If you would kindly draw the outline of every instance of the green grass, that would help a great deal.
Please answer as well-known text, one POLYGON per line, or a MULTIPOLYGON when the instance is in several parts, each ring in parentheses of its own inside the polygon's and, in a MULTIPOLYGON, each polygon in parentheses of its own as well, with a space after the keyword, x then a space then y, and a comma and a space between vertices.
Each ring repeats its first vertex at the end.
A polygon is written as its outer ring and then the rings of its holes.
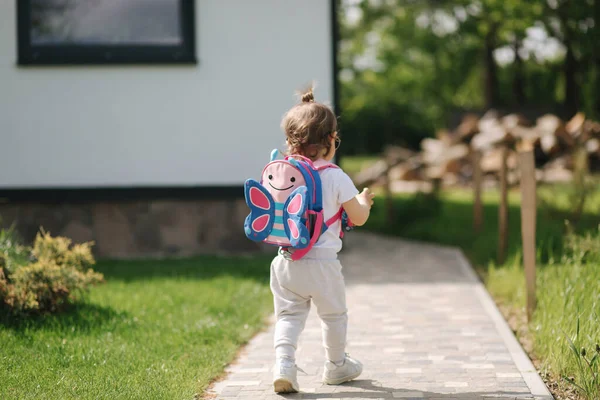
POLYGON ((341 163, 340 167, 350 176, 354 176, 363 169, 371 165, 376 162, 379 158, 376 156, 370 156, 367 155, 363 156, 341 156, 341 163))
MULTIPOLYGON (((577 353, 584 347, 590 360, 597 352, 596 347, 600 342, 600 233, 596 232, 573 238, 573 244, 566 245, 563 255, 540 265, 537 271, 537 308, 529 327, 530 334, 533 339, 533 350, 540 359, 542 369, 558 379, 561 386, 567 385, 563 378, 570 377, 582 388, 586 399, 600 399, 600 386, 597 379, 593 385, 591 372, 581 359, 577 353), (569 344, 569 340, 574 341, 574 350, 569 344)), ((517 258, 501 266, 491 266, 487 280, 487 288, 495 298, 524 314, 526 299, 525 282, 521 260, 517 258)), ((596 375, 600 372, 596 366, 596 375)))
POLYGON ((211 380, 221 374, 226 364, 232 360, 240 346, 261 328, 271 307, 268 277, 269 258, 233 258, 201 257, 188 260, 100 262, 96 270, 104 273, 107 283, 92 289, 86 303, 61 315, 44 317, 20 322, 0 317, 0 399, 191 399, 197 393, 201 393, 211 380))
MULTIPOLYGON (((497 258, 498 216, 499 195, 495 189, 483 192, 483 226, 481 232, 474 232, 473 227, 473 193, 467 190, 457 189, 442 192, 440 199, 424 194, 413 195, 407 194, 396 195, 394 199, 395 215, 392 222, 386 216, 383 198, 377 197, 370 218, 364 229, 415 240, 424 241, 459 247, 463 249, 471 261, 480 269, 485 269, 497 258)), ((548 186, 538 189, 539 207, 538 211, 536 240, 541 262, 546 260, 561 253, 566 222, 569 218, 569 188, 562 186, 548 186)), ((507 252, 507 260, 521 253, 520 212, 520 194, 518 190, 512 190, 509 194, 509 230, 507 252)), ((585 212, 580 220, 570 222, 577 232, 595 231, 600 223, 600 190, 590 197, 585 212)))
MULTIPOLYGON (((568 386, 562 377, 574 377, 577 386, 592 387, 592 374, 573 350, 586 347, 589 360, 594 356, 596 343, 600 343, 600 236, 598 229, 600 222, 600 185, 589 197, 583 214, 576 220, 570 212, 573 208, 572 189, 569 185, 542 186, 538 189, 537 248, 537 287, 538 305, 532 322, 525 326, 527 335, 533 340, 533 353, 540 362, 540 367, 559 383, 558 390, 563 390, 568 386), (569 230, 577 234, 574 244, 568 244, 569 230), (575 341, 574 348, 570 346, 567 336, 575 341), (575 340, 578 323, 581 331, 575 340)), ((513 189, 509 196, 509 235, 507 257, 503 265, 496 265, 499 193, 493 189, 484 193, 484 221, 482 231, 478 233, 473 231, 473 197, 471 191, 461 190, 443 191, 439 199, 429 195, 399 195, 395 197, 395 217, 391 220, 387 219, 382 198, 377 198, 369 221, 365 226, 369 230, 411 239, 461 247, 484 278, 486 286, 496 301, 509 309, 511 314, 519 316, 522 322, 525 311, 525 282, 521 258, 522 250, 521 246, 519 192, 513 189)), ((582 389, 583 398, 597 400, 600 396, 600 388, 596 386, 586 394, 582 389)))

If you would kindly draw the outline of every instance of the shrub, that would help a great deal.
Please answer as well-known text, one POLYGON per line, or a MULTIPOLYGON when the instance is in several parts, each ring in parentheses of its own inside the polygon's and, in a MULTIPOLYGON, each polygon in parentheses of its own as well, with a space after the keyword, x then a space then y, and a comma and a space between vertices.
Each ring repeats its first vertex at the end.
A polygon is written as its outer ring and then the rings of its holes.
POLYGON ((47 233, 37 234, 32 251, 32 255, 38 260, 46 262, 53 262, 61 266, 72 267, 80 271, 88 270, 95 262, 91 252, 91 242, 80 244, 72 245, 72 241, 68 238, 64 237, 52 237, 47 233))
POLYGON ((26 265, 30 260, 30 253, 28 248, 19 243, 19 239, 13 227, 7 229, 0 229, 0 269, 4 269, 9 274, 15 271, 20 266, 26 265))
POLYGON ((36 237, 33 247, 29 248, 16 243, 13 231, 2 231, 0 238, 6 238, 0 241, 0 300, 14 314, 46 313, 60 311, 66 306, 79 300, 89 287, 104 281, 102 274, 96 272, 91 268, 95 263, 91 250, 92 242, 73 245, 69 238, 61 237, 52 237, 49 233, 42 231, 36 237))

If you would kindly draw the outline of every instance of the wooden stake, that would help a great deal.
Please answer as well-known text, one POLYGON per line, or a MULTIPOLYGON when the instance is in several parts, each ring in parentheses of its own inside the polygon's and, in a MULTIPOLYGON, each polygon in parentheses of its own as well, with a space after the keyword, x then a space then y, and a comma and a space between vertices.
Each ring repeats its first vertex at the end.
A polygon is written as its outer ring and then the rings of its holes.
POLYGON ((500 200, 498 214, 498 238, 497 261, 499 265, 503 264, 505 261, 508 237, 508 193, 507 170, 508 146, 502 146, 501 161, 501 167, 499 176, 500 190, 500 200))
POLYGON ((389 163, 387 170, 384 176, 384 191, 385 201, 386 217, 386 221, 388 225, 393 225, 395 220, 395 216, 393 199, 391 187, 390 170, 389 163))
POLYGON ((432 179, 432 194, 437 197, 438 196, 440 195, 442 184, 442 178, 438 177, 432 179))
POLYGON ((527 297, 527 317, 530 322, 536 306, 536 199, 536 185, 534 155, 532 148, 526 148, 519 152, 521 199, 521 225, 523 252, 523 260, 525 272, 527 297))
POLYGON ((473 228, 475 232, 480 232, 482 228, 483 220, 483 208, 481 195, 482 189, 482 172, 480 162, 481 164, 481 152, 475 149, 472 154, 473 183, 474 195, 473 223, 473 228))
POLYGON ((584 145, 578 144, 574 150, 574 181, 576 190, 577 200, 574 214, 577 221, 580 218, 584 209, 586 198, 586 178, 589 172, 589 156, 584 145))

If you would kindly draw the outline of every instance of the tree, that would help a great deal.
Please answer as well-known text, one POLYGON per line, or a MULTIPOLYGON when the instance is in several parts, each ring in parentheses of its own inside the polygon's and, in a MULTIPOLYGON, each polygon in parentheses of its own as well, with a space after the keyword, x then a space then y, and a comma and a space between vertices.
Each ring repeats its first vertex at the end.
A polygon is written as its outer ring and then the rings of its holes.
POLYGON ((344 130, 351 143, 347 148, 355 152, 376 152, 386 143, 397 143, 415 147, 422 137, 432 135, 434 130, 447 125, 457 111, 468 109, 483 111, 492 107, 513 110, 532 107, 553 112, 560 105, 566 116, 580 109, 600 116, 600 53, 597 49, 600 35, 597 24, 600 6, 589 0, 412 0, 359 0, 343 2, 342 39, 339 61, 342 71, 342 105, 344 130), (560 51, 551 57, 537 54, 531 47, 533 30, 546 32, 565 47, 564 57, 560 51), (499 51, 514 55, 502 64, 497 63, 499 51))

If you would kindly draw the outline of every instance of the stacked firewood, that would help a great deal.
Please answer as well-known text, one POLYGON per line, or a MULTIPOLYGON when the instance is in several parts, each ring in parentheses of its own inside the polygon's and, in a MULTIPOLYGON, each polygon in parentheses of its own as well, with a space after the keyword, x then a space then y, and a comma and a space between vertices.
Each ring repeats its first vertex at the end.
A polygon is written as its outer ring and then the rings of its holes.
POLYGON ((398 191, 411 190, 420 190, 428 187, 434 182, 441 182, 445 186, 469 184, 473 174, 473 152, 481 153, 481 169, 488 184, 494 185, 502 165, 503 147, 508 148, 507 168, 509 185, 519 182, 516 150, 521 146, 528 146, 534 149, 538 180, 545 182, 570 181, 573 177, 576 159, 582 155, 585 159, 586 167, 593 171, 600 171, 600 123, 588 119, 581 113, 576 114, 570 121, 565 122, 555 115, 547 114, 532 122, 521 115, 513 114, 501 116, 493 110, 480 117, 474 114, 466 114, 456 129, 439 131, 435 138, 424 139, 421 143, 421 150, 417 152, 393 146, 388 147, 380 160, 354 177, 358 186, 368 186, 387 183, 398 191))

